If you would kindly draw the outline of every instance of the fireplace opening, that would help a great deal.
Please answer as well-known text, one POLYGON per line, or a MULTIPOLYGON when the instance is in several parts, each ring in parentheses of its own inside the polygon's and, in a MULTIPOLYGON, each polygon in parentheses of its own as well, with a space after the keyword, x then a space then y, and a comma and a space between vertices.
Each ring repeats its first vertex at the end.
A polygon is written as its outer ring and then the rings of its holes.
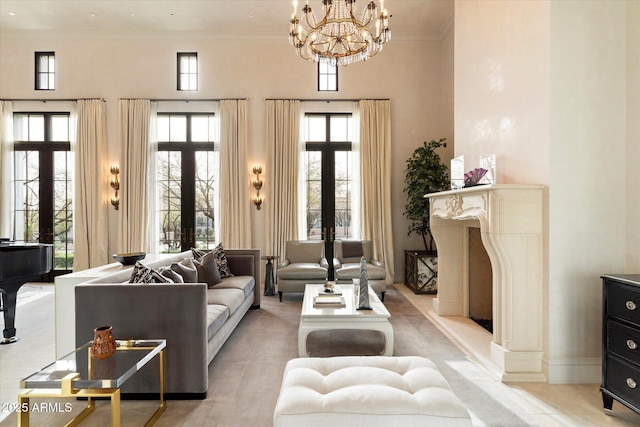
POLYGON ((481 239, 481 233, 479 228, 468 227, 469 239, 468 252, 469 265, 468 278, 469 312, 467 316, 489 332, 493 333, 493 326, 492 309, 493 305, 492 296, 492 271, 490 259, 484 246, 481 239))

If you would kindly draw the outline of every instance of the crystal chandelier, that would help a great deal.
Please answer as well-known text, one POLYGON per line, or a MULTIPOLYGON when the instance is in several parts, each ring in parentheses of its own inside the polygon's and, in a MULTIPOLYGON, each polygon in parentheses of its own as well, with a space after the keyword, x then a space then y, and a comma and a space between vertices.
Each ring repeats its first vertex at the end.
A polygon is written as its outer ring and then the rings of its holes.
POLYGON ((297 0, 293 1, 294 12, 291 18, 289 38, 291 43, 302 58, 316 62, 320 61, 327 62, 333 65, 346 65, 356 62, 366 60, 381 51, 385 43, 391 39, 391 32, 388 26, 389 15, 384 8, 384 0, 380 0, 380 8, 371 0, 356 18, 356 0, 322 0, 324 11, 324 16, 320 21, 308 4, 308 0, 302 10, 307 27, 305 30, 296 15, 297 5, 297 0))

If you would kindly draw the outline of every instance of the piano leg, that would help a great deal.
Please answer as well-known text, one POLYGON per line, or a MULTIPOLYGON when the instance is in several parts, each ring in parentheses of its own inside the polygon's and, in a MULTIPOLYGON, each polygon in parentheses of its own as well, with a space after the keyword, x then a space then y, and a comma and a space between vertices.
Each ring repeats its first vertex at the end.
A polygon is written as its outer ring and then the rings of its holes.
POLYGON ((4 319, 4 324, 3 335, 4 339, 0 341, 0 345, 13 343, 19 341, 16 336, 15 317, 17 298, 17 288, 16 290, 4 291, 0 292, 2 299, 2 303, 4 319))

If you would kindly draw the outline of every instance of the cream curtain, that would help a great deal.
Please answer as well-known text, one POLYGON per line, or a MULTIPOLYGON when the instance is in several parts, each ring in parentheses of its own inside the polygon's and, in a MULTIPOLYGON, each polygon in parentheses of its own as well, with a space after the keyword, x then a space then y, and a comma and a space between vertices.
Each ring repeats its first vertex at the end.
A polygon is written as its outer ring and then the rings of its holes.
POLYGON ((361 195, 361 222, 362 234, 364 239, 372 240, 374 255, 377 259, 381 259, 385 263, 388 284, 393 283, 394 271, 393 241, 391 215, 391 151, 390 100, 361 100, 359 109, 360 129, 361 195))
POLYGON ((151 245, 149 241, 148 227, 151 225, 149 219, 149 205, 148 201, 149 193, 148 184, 150 155, 151 151, 150 134, 152 111, 152 106, 150 100, 140 99, 120 100, 120 142, 121 146, 120 167, 120 199, 118 241, 118 252, 125 253, 140 251, 150 251, 151 245))
POLYGON ((9 101, 0 101, 0 237, 13 238, 13 161, 13 104, 9 101))
POLYGON ((294 240, 298 239, 297 211, 298 207, 298 171, 299 153, 298 140, 300 124, 300 100, 267 100, 266 134, 267 152, 267 162, 265 174, 267 178, 265 182, 267 197, 264 202, 267 211, 266 222, 268 255, 285 256, 285 244, 287 240, 294 240))
POLYGON ((247 100, 221 100, 220 105, 220 182, 219 186, 220 202, 220 224, 216 224, 216 227, 220 226, 220 240, 226 248, 251 248, 251 230, 249 184, 247 165, 247 100))
POLYGON ((102 265, 108 260, 108 207, 105 196, 107 192, 107 186, 105 178, 109 174, 105 163, 107 151, 106 120, 106 110, 104 100, 77 100, 77 129, 75 147, 75 165, 74 232, 74 272, 102 265))

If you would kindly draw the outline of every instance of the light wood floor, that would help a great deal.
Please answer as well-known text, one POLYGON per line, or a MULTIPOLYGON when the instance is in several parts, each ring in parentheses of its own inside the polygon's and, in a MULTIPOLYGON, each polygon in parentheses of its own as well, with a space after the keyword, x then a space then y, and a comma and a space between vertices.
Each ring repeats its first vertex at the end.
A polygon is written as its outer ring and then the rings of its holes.
MULTIPOLYGON (((599 384, 561 385, 551 385, 544 383, 515 383, 503 384, 496 380, 494 384, 483 384, 483 388, 495 390, 496 396, 504 396, 505 401, 517 401, 519 407, 525 408, 529 419, 535 420, 535 426, 640 426, 640 416, 615 401, 613 411, 603 411, 601 396, 598 390, 599 384)), ((54 329, 54 288, 52 284, 29 284, 22 287, 20 293, 23 298, 20 303, 16 323, 21 344, 0 346, 0 400, 2 407, 0 414, 0 425, 6 425, 1 421, 9 415, 6 410, 9 404, 16 403, 20 380, 55 360, 54 329), (47 302, 43 309, 43 301, 47 302)), ((422 313, 431 320, 430 315, 432 296, 426 295, 415 295, 403 285, 397 283, 395 287, 422 313)), ((476 334, 468 339, 487 339, 488 334, 476 334)), ((482 355, 469 355, 475 359, 481 359, 482 355)), ((181 401, 172 401, 172 405, 180 405, 181 401)), ((490 366, 485 361, 484 365, 490 373, 490 366)))

